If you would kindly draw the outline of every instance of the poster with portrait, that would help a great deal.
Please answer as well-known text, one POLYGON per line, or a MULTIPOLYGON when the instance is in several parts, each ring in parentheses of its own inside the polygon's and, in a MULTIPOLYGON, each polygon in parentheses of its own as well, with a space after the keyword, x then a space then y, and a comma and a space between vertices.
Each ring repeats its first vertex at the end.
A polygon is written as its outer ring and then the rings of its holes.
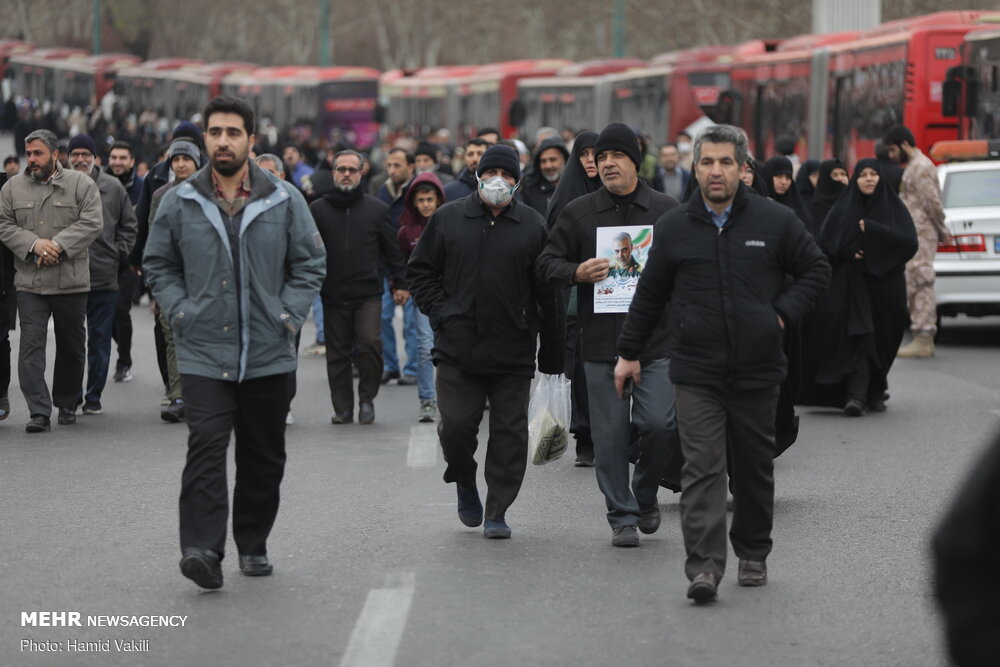
POLYGON ((594 313, 627 313, 642 270, 645 265, 652 242, 653 226, 621 226, 619 227, 601 227, 596 230, 596 257, 608 258, 610 265, 608 277, 594 285, 594 313))

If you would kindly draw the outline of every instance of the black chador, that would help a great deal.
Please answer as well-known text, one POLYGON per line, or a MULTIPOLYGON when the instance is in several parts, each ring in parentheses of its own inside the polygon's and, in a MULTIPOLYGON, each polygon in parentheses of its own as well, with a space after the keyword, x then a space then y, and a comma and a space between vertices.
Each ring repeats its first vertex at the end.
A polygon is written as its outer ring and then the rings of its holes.
POLYGON ((847 188, 843 182, 833 179, 832 174, 835 169, 843 169, 846 174, 847 169, 839 159, 834 158, 823 161, 820 166, 818 181, 811 200, 810 210, 814 228, 814 235, 819 233, 828 213, 836 201, 847 188))
POLYGON ((866 409, 883 411, 888 373, 908 323, 904 265, 917 251, 917 239, 913 221, 906 207, 887 183, 881 179, 872 195, 865 196, 859 188, 858 179, 867 168, 879 173, 879 165, 875 159, 863 159, 857 164, 847 192, 839 198, 826 218, 818 242, 834 268, 830 287, 813 312, 804 352, 805 381, 800 397, 800 404, 846 407, 848 414, 860 414, 866 409))
POLYGON ((600 176, 588 177, 579 157, 586 148, 595 148, 598 137, 596 132, 584 130, 575 137, 571 154, 560 177, 559 182, 551 197, 546 215, 547 225, 550 230, 564 207, 570 202, 581 196, 595 191, 601 187, 600 176))
POLYGON ((806 227, 815 235, 816 231, 813 227, 810 214, 794 180, 792 163, 787 157, 777 156, 769 159, 765 162, 761 171, 761 175, 770 192, 769 196, 775 201, 793 210, 806 227), (778 194, 774 185, 773 177, 784 173, 792 180, 788 190, 782 195, 778 194))

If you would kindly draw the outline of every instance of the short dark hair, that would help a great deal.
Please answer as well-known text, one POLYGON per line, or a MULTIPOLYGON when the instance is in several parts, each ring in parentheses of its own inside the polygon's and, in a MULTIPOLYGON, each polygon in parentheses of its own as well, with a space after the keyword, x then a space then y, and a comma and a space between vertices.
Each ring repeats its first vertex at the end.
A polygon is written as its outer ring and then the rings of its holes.
POLYGON ((501 134, 498 129, 490 127, 486 127, 488 128, 483 128, 477 131, 477 137, 481 137, 487 134, 495 134, 499 137, 501 137, 501 134))
POLYGON ((298 143, 294 142, 289 142, 291 143, 286 144, 282 150, 283 152, 289 148, 292 148, 297 151, 300 155, 304 155, 302 147, 298 143))
POLYGON ((3 166, 12 163, 18 164, 21 162, 16 154, 12 154, 5 157, 3 162, 3 166))
POLYGON ((874 143, 874 151, 876 159, 881 162, 888 162, 892 160, 889 154, 888 148, 884 142, 879 140, 874 143))
POLYGON ((207 131, 209 124, 210 116, 215 113, 233 113, 241 116, 248 135, 253 135, 255 132, 255 113, 248 103, 244 100, 240 98, 229 96, 217 96, 208 103, 203 113, 203 117, 206 129, 207 131))
POLYGON ((473 137, 468 140, 465 144, 466 148, 471 145, 480 146, 488 148, 491 145, 487 141, 479 137, 473 137))
POLYGON ((661 152, 663 148, 667 148, 670 147, 676 149, 674 150, 679 150, 677 144, 672 142, 666 142, 660 146, 660 148, 661 152))
POLYGON ((887 130, 882 140, 886 146, 901 146, 905 140, 910 146, 917 147, 913 133, 907 128, 901 125, 896 125, 887 130))
POLYGON ((365 164, 366 160, 364 156, 357 151, 350 149, 346 149, 335 153, 333 160, 334 166, 340 157, 347 156, 353 156, 358 158, 359 162, 359 168, 362 168, 365 164))
POLYGON ((403 153, 406 161, 409 166, 415 164, 415 155, 404 148, 398 146, 394 147, 388 151, 388 155, 395 153, 403 153))
POLYGON ((109 150, 109 155, 111 150, 118 149, 123 149, 128 151, 130 157, 134 157, 134 152, 132 146, 129 142, 122 140, 116 140, 111 146, 109 150))
POLYGON ((413 189, 413 196, 426 192, 432 192, 437 196, 440 201, 441 195, 436 186, 431 183, 427 182, 419 182, 413 189))

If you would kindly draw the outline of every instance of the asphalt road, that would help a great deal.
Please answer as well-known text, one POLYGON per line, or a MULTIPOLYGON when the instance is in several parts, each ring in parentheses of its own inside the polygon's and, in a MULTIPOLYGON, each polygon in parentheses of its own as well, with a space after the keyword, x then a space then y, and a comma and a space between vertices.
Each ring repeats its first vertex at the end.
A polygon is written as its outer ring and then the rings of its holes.
POLYGON ((158 418, 160 385, 152 354, 151 315, 142 307, 135 312, 137 362, 134 382, 107 386, 104 415, 80 417, 79 424, 32 437, 24 433, 25 407, 14 380, 11 418, 0 425, 0 557, 5 573, 0 605, 0 665, 614 665, 945 665, 939 624, 930 590, 928 535, 971 462, 998 425, 998 320, 951 321, 933 361, 899 361, 893 371, 889 412, 853 420, 831 411, 805 411, 800 441, 777 461, 776 521, 768 587, 737 588, 732 560, 716 604, 701 608, 687 602, 677 496, 662 492, 663 527, 634 550, 613 549, 593 469, 574 469, 569 458, 528 470, 522 493, 508 514, 514 539, 495 542, 457 522, 453 487, 440 481, 443 467, 431 427, 418 425, 416 388, 388 385, 378 397, 376 424, 333 426, 322 358, 302 358, 281 511, 268 547, 277 571, 268 579, 241 578, 233 556, 224 561, 226 584, 220 593, 200 592, 177 572, 177 495, 187 436, 185 426, 162 424, 158 418), (184 616, 183 627, 100 627, 98 616, 184 616), (25 611, 80 612, 81 627, 25 627, 25 611), (113 640, 131 639, 141 652, 124 652, 113 640), (100 652, 72 651, 93 641, 100 652))

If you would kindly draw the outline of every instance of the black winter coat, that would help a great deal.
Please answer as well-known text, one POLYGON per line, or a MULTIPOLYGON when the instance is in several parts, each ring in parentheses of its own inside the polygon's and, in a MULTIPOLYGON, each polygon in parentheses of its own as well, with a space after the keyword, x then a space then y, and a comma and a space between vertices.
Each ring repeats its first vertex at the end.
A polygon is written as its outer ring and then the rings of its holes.
POLYGON ((537 278, 534 270, 535 262, 546 243, 547 233, 542 215, 516 200, 495 219, 481 201, 477 193, 448 203, 433 213, 409 260, 407 273, 417 305, 429 318, 435 335, 434 360, 450 364, 470 373, 533 375, 539 333, 538 368, 542 373, 559 374, 563 371, 564 319, 556 307, 554 290, 537 278))
POLYGON ((799 321, 814 304, 830 281, 830 264, 794 211, 763 197, 755 196, 741 183, 727 224, 721 230, 714 225, 701 196, 693 196, 686 206, 669 211, 655 225, 650 255, 640 278, 618 346, 622 359, 638 359, 656 330, 664 307, 668 305, 670 373, 673 383, 751 389, 777 385, 785 378, 787 363, 783 350, 783 333, 778 320, 779 314, 786 324, 799 321))
POLYGON ((320 293, 323 300, 338 305, 356 304, 381 296, 383 292, 382 266, 386 266, 395 289, 407 289, 404 260, 390 217, 389 206, 358 189, 357 196, 348 198, 335 189, 310 204, 310 210, 326 249, 327 272, 320 293))
MULTIPOLYGON (((676 200, 640 182, 626 221, 611 195, 604 187, 576 199, 566 205, 553 227, 549 240, 536 265, 540 277, 560 287, 571 286, 577 268, 581 263, 596 256, 597 228, 605 227, 653 225, 667 211, 678 206, 676 200)), ((580 330, 582 358, 586 361, 599 362, 613 362, 617 354, 617 342, 626 318, 626 313, 594 314, 594 284, 581 282, 577 287, 577 313, 580 330)), ((643 361, 668 357, 665 321, 654 329, 641 357, 643 361)), ((661 310, 664 321, 667 312, 661 310)), ((654 243, 658 232, 654 229, 654 243)))

